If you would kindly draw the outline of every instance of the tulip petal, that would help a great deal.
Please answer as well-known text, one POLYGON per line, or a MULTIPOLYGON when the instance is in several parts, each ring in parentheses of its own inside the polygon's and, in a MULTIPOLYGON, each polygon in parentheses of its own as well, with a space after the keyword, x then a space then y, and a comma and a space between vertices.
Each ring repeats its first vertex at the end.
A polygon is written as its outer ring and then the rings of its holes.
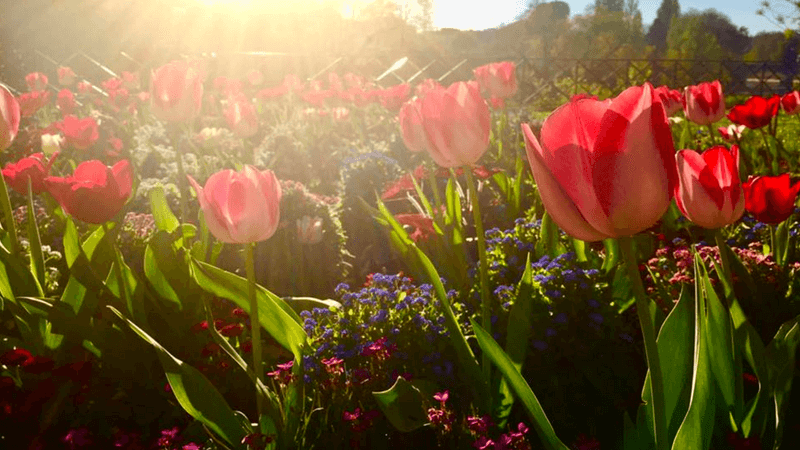
POLYGON ((587 241, 598 241, 609 237, 596 229, 587 221, 550 171, 547 166, 542 156, 544 153, 538 141, 527 124, 523 124, 522 127, 525 139, 528 158, 539 192, 545 207, 555 222, 568 234, 579 239, 587 241))
MULTIPOLYGON (((190 183, 197 193, 197 197, 204 214, 204 219, 209 230, 219 241, 227 243, 235 243, 223 221, 221 213, 216 205, 210 202, 205 191, 191 176, 187 175, 190 183)), ((222 172, 218 172, 209 179, 206 184, 207 188, 212 178, 222 172)))
POLYGON ((612 234, 617 236, 632 235, 647 229, 660 219, 669 206, 677 180, 672 137, 662 103, 654 99, 652 86, 646 84, 629 88, 613 100, 602 120, 602 128, 592 153, 592 167, 593 189, 603 210, 609 218, 613 229, 612 234))

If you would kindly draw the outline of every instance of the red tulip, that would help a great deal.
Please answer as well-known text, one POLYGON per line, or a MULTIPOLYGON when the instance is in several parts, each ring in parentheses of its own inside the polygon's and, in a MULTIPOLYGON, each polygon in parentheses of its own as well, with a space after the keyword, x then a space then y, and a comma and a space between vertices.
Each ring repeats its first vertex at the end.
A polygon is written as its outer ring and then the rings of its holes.
POLYGON ((50 91, 35 91, 25 93, 19 96, 18 100, 21 114, 22 117, 28 117, 32 116, 40 109, 48 104, 50 97, 50 91))
POLYGON ((197 68, 184 61, 173 61, 152 72, 151 81, 151 111, 160 120, 170 122, 181 122, 190 120, 199 114, 203 96, 203 88, 201 75, 197 68))
POLYGON ((410 85, 406 83, 400 84, 381 90, 376 93, 382 106, 387 109, 394 111, 398 111, 410 95, 410 85))
POLYGON ((0 151, 7 149, 18 133, 21 115, 20 106, 16 99, 4 86, 0 85, 0 151))
POLYGON ((695 86, 687 86, 684 92, 684 111, 687 118, 693 122, 702 125, 707 125, 720 120, 725 114, 726 107, 721 85, 718 79, 712 83, 705 82, 695 86))
POLYGON ((264 81, 264 76, 262 72, 256 69, 253 69, 246 74, 246 78, 251 86, 257 86, 261 85, 264 81))
POLYGON ((75 82, 76 76, 74 72, 70 67, 60 66, 57 70, 58 80, 60 85, 65 86, 70 86, 75 82))
POLYGON ((72 176, 64 177, 45 177, 45 183, 50 193, 55 197, 66 213, 81 221, 94 224, 102 224, 114 217, 122 208, 131 195, 133 180, 133 174, 131 166, 127 160, 123 160, 110 167, 97 160, 90 160, 82 163, 77 166, 72 176))
POLYGON ((750 176, 743 186, 745 194, 745 208, 760 222, 771 224, 778 224, 784 221, 793 213, 797 196, 800 191, 800 181, 792 185, 789 174, 784 173, 778 176, 750 176))
POLYGON ((797 114, 800 110, 800 92, 796 91, 792 91, 784 95, 781 99, 781 104, 782 108, 787 115, 792 115, 797 114))
POLYGON ((243 95, 228 98, 228 104, 224 111, 224 115, 229 127, 237 136, 244 137, 249 137, 254 135, 258 130, 258 116, 254 105, 243 95))
POLYGON ((735 145, 729 150, 722 146, 716 146, 706 151, 701 155, 692 150, 680 150, 676 156, 680 184, 675 194, 677 206, 688 219, 702 227, 710 229, 720 228, 733 223, 742 216, 745 206, 743 190, 739 177, 739 148, 735 145))
POLYGON ((495 97, 499 99, 504 99, 513 96, 517 91, 517 82, 515 74, 515 63, 510 61, 491 63, 474 69, 474 75, 483 92, 487 93, 489 97, 495 97))
POLYGON ((273 173, 268 170, 260 171, 247 164, 241 173, 230 170, 223 170, 212 175, 206 182, 205 187, 201 187, 192 177, 188 177, 196 192, 208 228, 217 239, 226 243, 250 243, 266 240, 274 234, 279 224, 281 190, 279 182, 273 173))
POLYGON ((61 90, 58 94, 56 104, 60 111, 65 115, 71 114, 76 106, 74 95, 70 90, 65 88, 61 90))
POLYGON ((428 151, 429 144, 427 138, 423 122, 421 110, 422 102, 418 97, 403 104, 400 110, 398 117, 402 133, 402 138, 408 149, 414 152, 428 151))
POLYGON ((30 92, 37 91, 41 91, 46 89, 48 84, 48 77, 44 74, 40 72, 33 72, 28 74, 25 78, 27 84, 30 92))
POLYGON ((140 80, 139 73, 133 72, 123 71, 121 75, 122 81, 123 86, 129 90, 136 90, 140 89, 140 80))
POLYGON ((488 147, 491 122, 489 107, 481 96, 476 82, 456 82, 446 89, 430 90, 421 101, 420 110, 428 144, 427 150, 438 165, 447 168, 476 164, 488 147))
POLYGON ((49 161, 45 161, 43 153, 36 153, 28 157, 23 158, 14 163, 9 163, 2 170, 2 174, 9 186, 17 192, 23 195, 27 195, 28 189, 28 179, 31 179, 31 186, 33 194, 38 194, 46 190, 45 179, 48 175, 57 153, 53 154, 49 161))
POLYGON ((522 124, 529 162, 544 205, 556 223, 570 235, 586 241, 596 241, 611 237, 629 236, 649 228, 658 221, 669 206, 678 181, 672 135, 662 102, 657 97, 652 86, 648 84, 628 88, 616 98, 603 101, 585 97, 575 98, 552 113, 544 122, 541 131, 541 145, 527 124, 522 124))
POLYGON ((414 242, 425 241, 431 236, 436 234, 433 223, 433 219, 422 214, 398 214, 394 216, 398 223, 402 225, 407 225, 414 229, 409 235, 409 236, 414 242))
POLYGON ((760 96, 753 96, 746 100, 744 104, 734 106, 727 116, 731 121, 737 124, 744 125, 751 129, 755 129, 763 127, 769 124, 773 117, 777 116, 781 98, 777 95, 773 95, 770 99, 766 99, 760 96))
POLYGON ((682 96, 680 90, 671 89, 665 85, 662 85, 655 89, 655 92, 663 103, 667 116, 672 116, 683 108, 682 96))
POLYGON ((62 121, 56 124, 57 128, 61 131, 65 138, 66 143, 79 150, 87 149, 96 142, 99 137, 98 129, 98 125, 94 118, 90 117, 79 119, 73 115, 66 115, 62 121))

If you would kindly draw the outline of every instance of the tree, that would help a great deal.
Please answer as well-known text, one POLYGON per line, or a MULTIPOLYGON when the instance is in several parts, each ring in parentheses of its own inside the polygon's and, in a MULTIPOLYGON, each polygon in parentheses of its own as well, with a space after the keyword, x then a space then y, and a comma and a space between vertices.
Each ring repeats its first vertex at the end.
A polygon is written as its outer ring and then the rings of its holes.
POLYGON ((727 53, 726 57, 733 56, 740 56, 748 52, 752 46, 752 40, 746 27, 736 27, 727 16, 713 9, 709 9, 702 12, 701 17, 702 26, 714 35, 722 49, 727 53))
POLYGON ((616 12, 623 11, 625 4, 625 0, 595 0, 594 7, 596 11, 599 8, 604 8, 608 11, 616 12))
POLYGON ((652 45, 660 52, 666 51, 667 46, 667 39, 672 20, 680 16, 680 7, 677 0, 663 0, 657 12, 657 15, 646 36, 648 45, 652 45))

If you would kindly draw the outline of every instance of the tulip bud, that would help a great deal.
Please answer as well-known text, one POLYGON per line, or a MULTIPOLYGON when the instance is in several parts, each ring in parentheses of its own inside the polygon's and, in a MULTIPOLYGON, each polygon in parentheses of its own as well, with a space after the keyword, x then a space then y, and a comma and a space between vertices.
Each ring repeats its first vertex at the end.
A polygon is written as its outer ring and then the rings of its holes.
POLYGON ((743 186, 745 194, 745 208, 760 222, 771 224, 778 224, 784 221, 793 213, 798 193, 800 189, 800 182, 791 184, 790 174, 785 173, 778 176, 750 176, 743 186))
POLYGON ((778 113, 781 98, 777 95, 773 95, 770 99, 766 99, 760 96, 751 96, 743 105, 736 105, 732 108, 727 116, 734 123, 746 126, 747 128, 754 129, 760 128, 770 124, 771 121, 778 113))
POLYGON ((199 114, 203 96, 203 87, 200 73, 195 67, 184 61, 173 61, 152 72, 151 83, 151 112, 160 120, 170 122, 181 122, 190 120, 199 114))
POLYGON ((48 84, 48 77, 44 74, 40 72, 33 72, 28 74, 25 78, 27 84, 30 92, 38 91, 42 91, 46 89, 48 84))
POLYGON ((312 245, 321 242, 323 235, 323 229, 322 231, 323 222, 322 218, 318 217, 311 218, 311 217, 307 215, 296 221, 297 227, 297 233, 298 241, 303 244, 312 245))
POLYGON ((82 163, 77 166, 72 176, 64 177, 47 177, 44 181, 49 192, 55 197, 66 213, 84 222, 95 224, 102 224, 113 218, 122 208, 132 193, 133 175, 130 163, 126 160, 121 161, 110 167, 97 160, 90 160, 82 163))
POLYGON ((702 125, 707 125, 719 121, 725 114, 725 101, 719 79, 711 83, 705 82, 695 86, 687 86, 684 92, 684 111, 687 118, 696 123, 702 125))
POLYGON ((483 92, 487 93, 488 97, 495 97, 500 100, 508 98, 514 95, 517 91, 517 82, 515 72, 515 63, 510 61, 487 64, 474 69, 474 75, 483 92))
POLYGON ((792 91, 784 95, 781 99, 781 104, 782 108, 787 115, 792 115, 797 114, 800 110, 800 92, 796 91, 792 91))
POLYGON ((269 170, 260 171, 247 164, 241 173, 230 170, 224 170, 211 175, 203 188, 189 175, 188 179, 196 192, 209 231, 219 240, 226 243, 251 243, 266 240, 274 234, 280 221, 280 209, 281 187, 275 175, 269 170))
POLYGON ((0 151, 7 149, 18 133, 21 115, 20 105, 15 98, 4 86, 0 85, 0 151))
POLYGON ((530 165, 544 205, 555 222, 570 235, 586 241, 596 241, 611 237, 630 236, 653 226, 667 210, 678 182, 672 135, 663 105, 649 83, 627 89, 615 98, 602 101, 585 97, 574 98, 567 104, 555 110, 542 124, 540 144, 527 124, 522 125, 530 165))
POLYGON ((744 192, 739 177, 739 148, 735 145, 729 151, 725 147, 719 146, 709 149, 701 155, 692 150, 681 150, 676 156, 680 184, 675 196, 677 205, 683 214, 691 221, 702 227, 710 229, 720 228, 733 223, 742 216, 745 206, 744 192))

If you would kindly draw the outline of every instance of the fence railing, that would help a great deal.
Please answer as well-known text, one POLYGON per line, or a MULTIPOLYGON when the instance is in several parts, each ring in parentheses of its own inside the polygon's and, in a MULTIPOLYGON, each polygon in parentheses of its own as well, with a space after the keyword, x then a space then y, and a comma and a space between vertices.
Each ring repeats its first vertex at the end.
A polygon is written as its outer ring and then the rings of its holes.
MULTIPOLYGON (((351 72, 361 75, 384 87, 399 83, 415 83, 427 78, 433 78, 444 84, 472 78, 474 68, 493 61, 512 60, 517 64, 517 77, 520 90, 518 99, 524 104, 534 104, 546 109, 552 108, 581 93, 606 97, 617 94, 627 87, 649 81, 655 86, 664 85, 676 88, 711 80, 721 80, 725 94, 762 95, 782 94, 792 90, 797 82, 798 69, 779 62, 762 60, 758 62, 648 59, 552 59, 489 55, 452 55, 429 59, 380 55, 323 56, 268 52, 240 52, 224 55, 201 55, 210 77, 221 75, 241 77, 250 69, 259 68, 265 74, 267 82, 277 84, 286 75, 292 73, 306 79, 326 79, 329 72, 341 74, 351 72)), ((137 61, 122 51, 110 61, 102 61, 82 52, 77 52, 59 62, 37 50, 30 61, 30 69, 55 73, 56 66, 69 65, 79 76, 99 86, 103 80, 118 75, 124 70, 140 72, 144 87, 152 64, 137 61)), ((15 83, 5 80, 12 87, 24 90, 23 74, 19 74, 15 83)))

